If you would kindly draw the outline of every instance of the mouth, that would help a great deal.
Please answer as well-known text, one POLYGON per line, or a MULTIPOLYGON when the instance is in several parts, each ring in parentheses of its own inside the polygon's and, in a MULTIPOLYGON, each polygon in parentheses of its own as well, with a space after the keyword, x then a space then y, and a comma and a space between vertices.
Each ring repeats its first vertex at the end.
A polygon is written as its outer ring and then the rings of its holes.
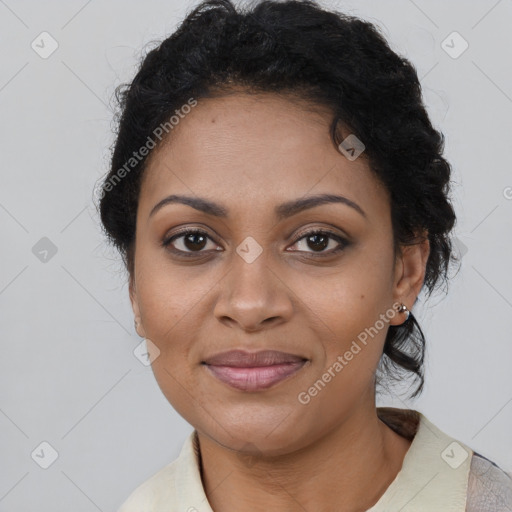
POLYGON ((236 350, 216 355, 202 362, 212 376, 233 388, 244 391, 256 391, 267 389, 288 378, 295 374, 303 368, 309 360, 301 356, 275 351, 264 351, 253 353, 240 350, 236 350))

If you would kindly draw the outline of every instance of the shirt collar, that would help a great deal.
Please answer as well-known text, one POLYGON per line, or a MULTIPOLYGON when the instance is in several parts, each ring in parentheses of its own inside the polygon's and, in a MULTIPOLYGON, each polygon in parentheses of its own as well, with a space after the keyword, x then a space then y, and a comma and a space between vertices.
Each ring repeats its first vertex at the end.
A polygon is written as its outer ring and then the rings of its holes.
MULTIPOLYGON (((465 511, 467 488, 472 450, 462 443, 456 441, 442 432, 423 415, 416 410, 388 408, 377 408, 378 417, 400 435, 413 441, 406 454, 400 471, 380 499, 368 512, 383 512, 391 510, 415 511, 438 510, 465 511)), ((195 429, 185 441, 177 461, 176 490, 178 509, 187 512, 213 512, 206 496, 201 477, 201 459, 197 432, 195 429)))

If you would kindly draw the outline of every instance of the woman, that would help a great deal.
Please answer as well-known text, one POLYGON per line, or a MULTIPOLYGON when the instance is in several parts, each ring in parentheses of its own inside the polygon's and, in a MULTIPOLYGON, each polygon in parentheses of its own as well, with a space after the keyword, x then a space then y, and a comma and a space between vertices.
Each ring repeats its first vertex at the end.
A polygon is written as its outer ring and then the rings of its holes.
POLYGON ((326 10, 309 1, 263 2, 242 12, 226 0, 203 2, 187 17, 177 31, 146 56, 134 80, 122 92, 119 128, 110 171, 103 183, 100 210, 104 230, 121 253, 128 272, 137 333, 146 340, 148 355, 158 384, 171 405, 194 427, 178 458, 139 486, 121 507, 119 512, 307 510, 312 511, 501 511, 512 509, 512 481, 505 472, 437 428, 417 411, 375 407, 376 386, 389 378, 413 377, 412 397, 422 391, 424 336, 411 310, 423 287, 429 294, 446 279, 453 258, 449 236, 456 220, 449 198, 450 164, 442 157, 443 136, 433 128, 423 106, 417 74, 410 63, 393 52, 373 24, 326 10))

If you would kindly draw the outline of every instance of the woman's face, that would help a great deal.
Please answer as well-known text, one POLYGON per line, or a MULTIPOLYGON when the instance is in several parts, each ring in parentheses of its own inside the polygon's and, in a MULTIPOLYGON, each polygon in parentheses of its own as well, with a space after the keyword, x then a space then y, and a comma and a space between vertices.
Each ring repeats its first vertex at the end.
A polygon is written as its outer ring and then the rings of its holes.
POLYGON ((406 318, 392 309, 397 300, 411 307, 422 285, 427 252, 424 245, 408 249, 400 259, 394 260, 389 195, 370 170, 363 154, 352 162, 334 147, 329 137, 329 113, 315 113, 283 98, 269 94, 252 96, 241 93, 201 101, 172 131, 170 141, 152 153, 142 182, 137 217, 134 273, 129 287, 135 316, 140 320, 139 334, 149 340, 153 371, 162 392, 182 417, 203 434, 229 448, 239 449, 250 440, 262 453, 279 454, 303 447, 328 434, 352 415, 374 410, 374 377, 389 325, 400 325, 406 318), (236 349, 252 352, 273 350, 297 356, 306 362, 278 366, 287 377, 277 382, 245 378, 263 370, 225 369, 204 364, 216 354, 236 349), (344 197, 334 202, 304 201, 324 195, 344 197), (186 196, 188 200, 160 203, 170 196, 186 196), (215 375, 231 375, 237 383, 229 384, 215 375), (200 231, 195 235, 182 234, 185 228, 200 231))

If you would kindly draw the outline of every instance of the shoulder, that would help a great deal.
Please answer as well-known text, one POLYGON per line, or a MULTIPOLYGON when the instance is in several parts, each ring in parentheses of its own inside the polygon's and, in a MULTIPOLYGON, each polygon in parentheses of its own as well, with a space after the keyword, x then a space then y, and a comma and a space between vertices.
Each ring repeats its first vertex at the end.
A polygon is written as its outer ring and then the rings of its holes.
POLYGON ((166 511, 171 512, 168 505, 174 502, 176 490, 175 485, 176 468, 179 460, 175 460, 162 468, 138 486, 128 497, 118 510, 117 512, 122 512, 159 511, 158 506, 164 501, 167 505, 166 511))
POLYGON ((499 467, 495 463, 473 450, 469 446, 445 433, 418 411, 387 408, 380 408, 378 417, 386 422, 396 432, 413 441, 405 458, 402 469, 395 483, 391 484, 391 491, 401 491, 405 497, 402 503, 408 503, 409 497, 417 506, 417 510, 453 510, 469 512, 512 512, 512 476, 499 467), (432 481, 425 490, 421 488, 422 482, 429 481, 430 477, 432 481), (420 485, 419 493, 416 498, 416 485, 420 485), (433 508, 434 503, 439 505, 433 508))
POLYGON ((468 489, 467 512, 512 512, 512 476, 500 468, 493 462, 478 453, 474 453, 471 462, 468 485, 468 489))
POLYGON ((202 484, 200 470, 200 456, 197 433, 195 429, 186 439, 179 455, 176 459, 159 470, 135 489, 116 512, 187 512, 191 510, 208 510, 207 501, 202 484))

